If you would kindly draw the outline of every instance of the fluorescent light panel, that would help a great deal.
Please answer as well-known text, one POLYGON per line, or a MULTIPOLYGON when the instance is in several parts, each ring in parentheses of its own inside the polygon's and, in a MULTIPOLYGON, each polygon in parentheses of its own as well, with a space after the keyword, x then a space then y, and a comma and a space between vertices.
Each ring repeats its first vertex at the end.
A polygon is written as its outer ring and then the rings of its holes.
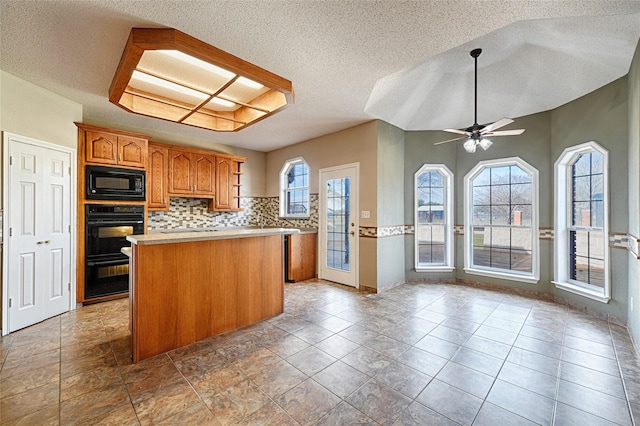
POLYGON ((213 97, 210 102, 224 107, 233 107, 237 105, 233 102, 216 97, 213 97))
POLYGON ((199 67, 203 69, 221 76, 229 80, 235 77, 237 75, 232 72, 184 53, 176 50, 159 50, 158 52, 179 60, 191 65, 199 67))
POLYGON ((132 76, 132 80, 139 80, 166 89, 204 100, 208 98, 209 95, 195 90, 169 81, 144 73, 134 69, 132 76))
POLYGON ((128 111, 217 131, 237 131, 277 112, 293 102, 293 88, 290 81, 192 37, 175 29, 133 28, 109 90, 109 101, 128 111), (258 81, 270 82, 267 87, 258 81), (145 52, 152 51, 152 55, 145 56, 145 52))
POLYGON ((249 87, 257 90, 263 88, 261 87, 265 87, 263 85, 259 83, 249 79, 245 77, 240 76, 236 81, 239 83, 249 87))

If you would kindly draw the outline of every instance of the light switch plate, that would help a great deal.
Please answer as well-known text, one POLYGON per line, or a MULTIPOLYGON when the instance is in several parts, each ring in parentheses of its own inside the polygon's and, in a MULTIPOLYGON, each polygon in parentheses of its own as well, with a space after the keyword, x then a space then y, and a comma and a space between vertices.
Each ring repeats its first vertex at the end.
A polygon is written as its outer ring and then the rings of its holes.
POLYGON ((361 211, 361 218, 363 219, 367 219, 371 217, 370 215, 370 211, 363 211, 365 210, 361 211))

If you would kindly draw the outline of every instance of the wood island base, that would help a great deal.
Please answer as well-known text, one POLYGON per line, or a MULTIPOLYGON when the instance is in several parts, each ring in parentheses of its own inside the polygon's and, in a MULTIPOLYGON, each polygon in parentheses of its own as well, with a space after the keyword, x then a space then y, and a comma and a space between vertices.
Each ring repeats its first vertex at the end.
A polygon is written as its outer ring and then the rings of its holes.
POLYGON ((130 305, 133 363, 282 313, 284 306, 283 237, 279 235, 193 241, 159 244, 132 244, 130 295, 130 305))

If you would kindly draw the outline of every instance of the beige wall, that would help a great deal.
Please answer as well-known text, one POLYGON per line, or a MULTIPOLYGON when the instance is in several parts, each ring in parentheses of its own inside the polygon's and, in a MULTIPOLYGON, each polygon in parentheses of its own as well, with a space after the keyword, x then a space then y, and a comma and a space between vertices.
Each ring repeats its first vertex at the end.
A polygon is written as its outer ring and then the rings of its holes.
POLYGON ((310 169, 310 191, 314 194, 318 194, 319 169, 357 162, 360 162, 360 210, 370 210, 372 214, 372 219, 361 219, 360 226, 375 226, 376 196, 377 134, 377 123, 373 121, 341 131, 303 142, 280 149, 268 153, 266 161, 266 196, 275 197, 279 195, 279 175, 285 161, 302 156, 308 164, 310 169))
MULTIPOLYGON (((73 121, 82 121, 82 105, 39 87, 0 70, 0 130, 71 148, 77 148, 77 129, 73 121)), ((2 292, 0 292, 0 319, 2 316, 2 292)), ((2 188, 2 177, 0 173, 0 188, 2 188)), ((5 163, 2 156, 0 165, 5 163)), ((4 268, 0 264, 0 273, 4 268)))
MULTIPOLYGON (((360 226, 376 226, 377 196, 377 159, 378 129, 377 122, 372 121, 341 131, 293 145, 268 153, 266 161, 266 196, 277 197, 279 193, 279 174, 284 164, 287 160, 299 157, 303 157, 310 167, 310 193, 318 194, 319 170, 324 168, 358 162, 360 163, 360 188, 359 204, 360 210, 370 210, 372 218, 368 219, 360 219, 360 226)), ((376 287, 376 280, 377 256, 375 239, 359 238, 359 281, 361 286, 376 287)))
POLYGON ((82 105, 16 77, 10 74, 0 70, 0 130, 68 147, 77 148, 77 129, 73 121, 82 121, 82 105))

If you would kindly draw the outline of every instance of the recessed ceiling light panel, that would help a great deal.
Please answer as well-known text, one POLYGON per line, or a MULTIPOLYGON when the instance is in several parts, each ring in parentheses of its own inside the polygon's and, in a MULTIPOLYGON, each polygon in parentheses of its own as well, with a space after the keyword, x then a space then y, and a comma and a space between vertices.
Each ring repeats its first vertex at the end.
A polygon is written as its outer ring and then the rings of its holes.
POLYGON ((293 89, 290 81, 174 29, 155 29, 133 28, 109 90, 109 98, 111 102, 130 112, 141 114, 216 131, 238 131, 277 112, 293 103, 293 89))

